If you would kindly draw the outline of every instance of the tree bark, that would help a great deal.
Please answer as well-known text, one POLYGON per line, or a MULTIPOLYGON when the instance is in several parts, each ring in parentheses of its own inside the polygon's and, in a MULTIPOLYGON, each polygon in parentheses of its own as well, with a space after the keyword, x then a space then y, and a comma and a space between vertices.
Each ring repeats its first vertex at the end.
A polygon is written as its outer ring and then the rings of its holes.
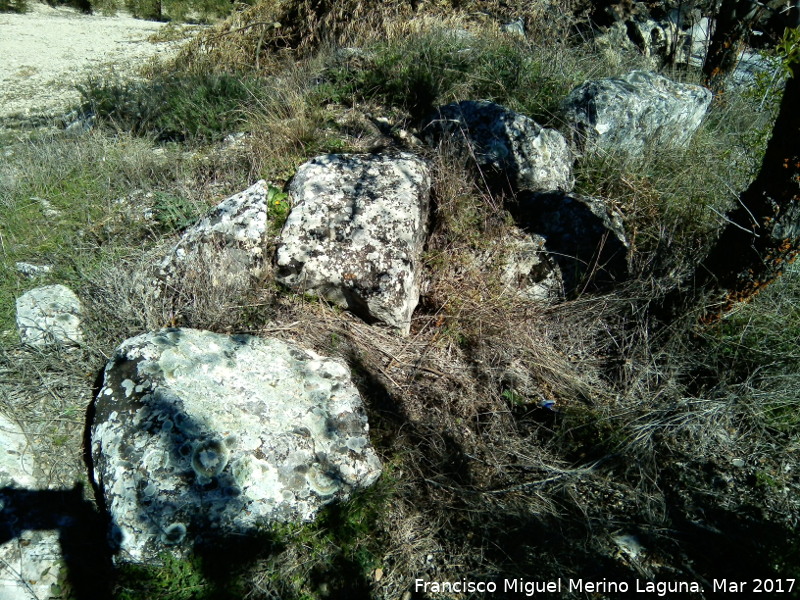
POLYGON ((733 72, 737 64, 745 43, 748 33, 759 16, 761 9, 759 5, 751 0, 723 0, 715 20, 715 25, 711 38, 703 70, 706 85, 716 94, 722 89, 722 85, 726 77, 733 72))
POLYGON ((797 73, 787 81, 779 112, 766 151, 759 174, 750 186, 740 196, 740 207, 728 215, 729 221, 709 253, 696 270, 694 280, 697 289, 710 292, 721 300, 709 312, 711 317, 721 315, 736 302, 749 299, 780 275, 786 266, 794 260, 800 251, 800 78, 797 73))

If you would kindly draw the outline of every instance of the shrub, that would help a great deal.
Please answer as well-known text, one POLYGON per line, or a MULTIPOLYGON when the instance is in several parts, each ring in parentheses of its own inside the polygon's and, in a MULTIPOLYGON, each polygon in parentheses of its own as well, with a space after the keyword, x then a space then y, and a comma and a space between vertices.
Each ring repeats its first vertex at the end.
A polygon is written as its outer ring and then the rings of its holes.
POLYGON ((134 17, 155 20, 184 21, 188 19, 207 21, 212 18, 218 18, 226 16, 231 12, 232 3, 227 0, 125 0, 125 7, 134 17))
POLYGON ((367 46, 363 53, 355 55, 356 66, 340 61, 327 71, 321 93, 330 100, 355 102, 369 100, 408 111, 413 117, 422 118, 438 105, 468 99, 483 99, 497 102, 519 111, 543 123, 550 123, 557 112, 560 101, 579 81, 583 71, 576 62, 570 74, 553 68, 552 54, 559 49, 535 48, 524 41, 485 33, 477 34, 463 30, 435 29, 367 46))
POLYGON ((191 75, 187 76, 157 76, 148 81, 127 80, 117 77, 103 80, 91 79, 78 87, 82 100, 82 110, 96 115, 101 121, 118 130, 129 131, 135 134, 153 136, 160 140, 185 140, 192 139, 215 140, 235 130, 244 123, 244 109, 259 93, 259 82, 254 79, 244 79, 228 75, 191 75))
POLYGON ((11 12, 22 13, 27 11, 28 7, 27 0, 0 0, 0 12, 11 12))

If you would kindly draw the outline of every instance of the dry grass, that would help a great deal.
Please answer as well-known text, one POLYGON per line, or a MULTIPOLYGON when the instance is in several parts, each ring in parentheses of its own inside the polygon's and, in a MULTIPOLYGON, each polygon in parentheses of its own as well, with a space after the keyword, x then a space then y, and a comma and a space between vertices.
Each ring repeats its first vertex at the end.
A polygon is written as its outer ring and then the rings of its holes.
MULTIPOLYGON (((148 225, 134 243, 121 241, 129 220, 108 202, 109 189, 82 171, 76 180, 108 206, 91 239, 118 250, 113 262, 94 261, 74 275, 87 305, 86 344, 74 352, 45 355, 9 344, 0 348, 0 411, 15 416, 35 443, 45 482, 65 487, 84 477, 81 450, 83 418, 95 377, 118 342, 141 332, 176 325, 283 338, 346 361, 367 404, 372 440, 385 465, 385 477, 358 502, 333 509, 326 522, 275 533, 278 544, 252 568, 247 598, 301 598, 335 594, 349 590, 341 580, 355 573, 366 596, 400 598, 418 577, 431 580, 580 577, 608 578, 716 576, 719 564, 704 562, 702 547, 683 542, 698 525, 740 532, 754 505, 762 512, 751 523, 788 532, 800 510, 793 498, 798 446, 794 376, 739 356, 772 353, 776 345, 754 347, 745 332, 769 332, 792 327, 759 321, 756 310, 720 349, 694 330, 692 314, 668 328, 653 326, 648 307, 669 285, 652 275, 664 255, 679 272, 699 254, 728 191, 708 192, 712 171, 729 183, 718 167, 696 168, 710 146, 707 138, 682 156, 663 156, 638 170, 607 157, 583 166, 584 183, 625 211, 638 262, 637 279, 608 293, 548 305, 521 297, 501 275, 516 227, 504 206, 509 199, 493 194, 462 158, 443 146, 428 153, 434 176, 434 209, 424 263, 425 284, 410 336, 404 338, 362 322, 319 299, 296 295, 272 285, 268 265, 262 278, 214 279, 215 260, 203 254, 160 294, 153 293, 161 260, 173 243, 148 225), (616 538, 635 534, 647 550, 637 558, 622 552, 616 538), (733 346, 738 369, 722 369, 733 346)), ((251 69, 274 72, 273 88, 250 111, 242 158, 188 158, 177 174, 141 143, 123 136, 79 155, 95 161, 136 146, 122 174, 127 186, 152 177, 202 207, 260 176, 285 182, 303 160, 346 139, 314 101, 312 81, 326 59, 322 56, 290 68, 286 59, 332 44, 426 31, 431 22, 470 27, 502 5, 468 4, 468 16, 391 21, 410 10, 404 2, 389 3, 387 13, 366 15, 373 3, 261 3, 194 42, 193 68, 251 69)), ((69 179, 69 146, 53 146, 44 175, 69 179)), ((760 306, 772 314, 785 316, 794 296, 787 290, 784 303, 760 306)), ((766 569, 757 540, 741 554, 766 569)), ((19 181, 35 158, 24 158, 12 172, 19 181)), ((780 347, 796 348, 796 338, 784 336, 780 347)), ((580 63, 552 60, 559 70, 580 63)), ((526 2, 527 10, 541 10, 543 4, 526 2)))

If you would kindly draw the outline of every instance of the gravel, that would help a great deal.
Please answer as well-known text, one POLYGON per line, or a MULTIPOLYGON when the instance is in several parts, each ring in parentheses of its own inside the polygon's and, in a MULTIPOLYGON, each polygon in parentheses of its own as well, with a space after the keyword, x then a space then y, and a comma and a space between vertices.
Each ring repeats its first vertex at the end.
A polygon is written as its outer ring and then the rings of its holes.
POLYGON ((51 7, 32 1, 26 14, 0 13, 0 116, 0 129, 24 122, 62 114, 79 100, 79 94, 74 86, 88 75, 106 72, 129 73, 137 66, 154 57, 166 57, 178 47, 174 42, 151 43, 146 38, 164 27, 164 23, 135 19, 125 13, 114 16, 84 15, 72 9, 51 7))

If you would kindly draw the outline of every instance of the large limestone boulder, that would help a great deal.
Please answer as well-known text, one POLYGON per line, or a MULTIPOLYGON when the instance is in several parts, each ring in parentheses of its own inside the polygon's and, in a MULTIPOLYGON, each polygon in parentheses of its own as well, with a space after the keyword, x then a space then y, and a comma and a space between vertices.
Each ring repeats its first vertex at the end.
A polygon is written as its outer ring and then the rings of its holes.
POLYGON ((521 194, 518 198, 519 202, 515 208, 517 222, 527 231, 543 238, 551 259, 559 266, 566 293, 580 292, 588 287, 601 287, 624 279, 628 274, 627 259, 628 244, 620 216, 612 210, 600 199, 559 192, 521 194))
POLYGON ((221 202, 196 224, 187 229, 172 250, 162 262, 160 275, 166 283, 180 285, 180 280, 186 276, 197 277, 196 270, 200 269, 206 271, 208 284, 214 287, 234 284, 260 274, 264 264, 264 237, 267 230, 267 202, 268 187, 264 181, 259 181, 251 187, 221 202))
POLYGON ((29 498, 35 485, 33 459, 27 438, 17 425, 0 413, 0 600, 34 600, 50 598, 59 577, 61 558, 57 532, 37 530, 31 514, 31 504, 29 498))
POLYGON ((83 340, 80 317, 82 306, 80 301, 73 291, 64 285, 56 284, 36 288, 25 293, 16 300, 17 324, 20 339, 23 343, 37 347, 62 346, 79 345, 83 340))
POLYGON ((639 155, 647 148, 655 145, 676 147, 687 144, 700 125, 711 102, 712 94, 708 89, 696 85, 677 83, 655 73, 646 71, 633 71, 624 77, 587 81, 571 92, 564 103, 565 120, 570 124, 577 145, 588 150, 618 151, 632 155, 639 155))
POLYGON ((571 190, 574 184, 572 170, 573 156, 564 137, 557 131, 544 128, 528 117, 489 101, 464 101, 440 107, 423 128, 423 134, 431 144, 441 143, 452 144, 472 157, 487 179, 500 185, 510 185, 517 190, 571 190))
POLYGON ((426 235, 429 204, 430 178, 425 163, 413 155, 400 153, 396 155, 327 155, 314 158, 300 167, 290 185, 289 192, 292 209, 281 233, 277 256, 277 280, 295 290, 320 294, 331 301, 350 310, 369 322, 383 323, 405 334, 409 332, 412 313, 418 302, 421 271, 421 256, 426 235))
POLYGON ((167 329, 134 337, 121 344, 106 367, 102 387, 95 401, 91 440, 95 480, 102 490, 116 529, 115 536, 127 561, 156 561, 159 553, 171 550, 180 555, 199 544, 251 534, 267 523, 311 520, 324 504, 348 497, 353 490, 373 484, 381 473, 380 463, 369 441, 367 420, 360 397, 344 364, 280 340, 241 335, 230 336, 189 329, 167 329))

